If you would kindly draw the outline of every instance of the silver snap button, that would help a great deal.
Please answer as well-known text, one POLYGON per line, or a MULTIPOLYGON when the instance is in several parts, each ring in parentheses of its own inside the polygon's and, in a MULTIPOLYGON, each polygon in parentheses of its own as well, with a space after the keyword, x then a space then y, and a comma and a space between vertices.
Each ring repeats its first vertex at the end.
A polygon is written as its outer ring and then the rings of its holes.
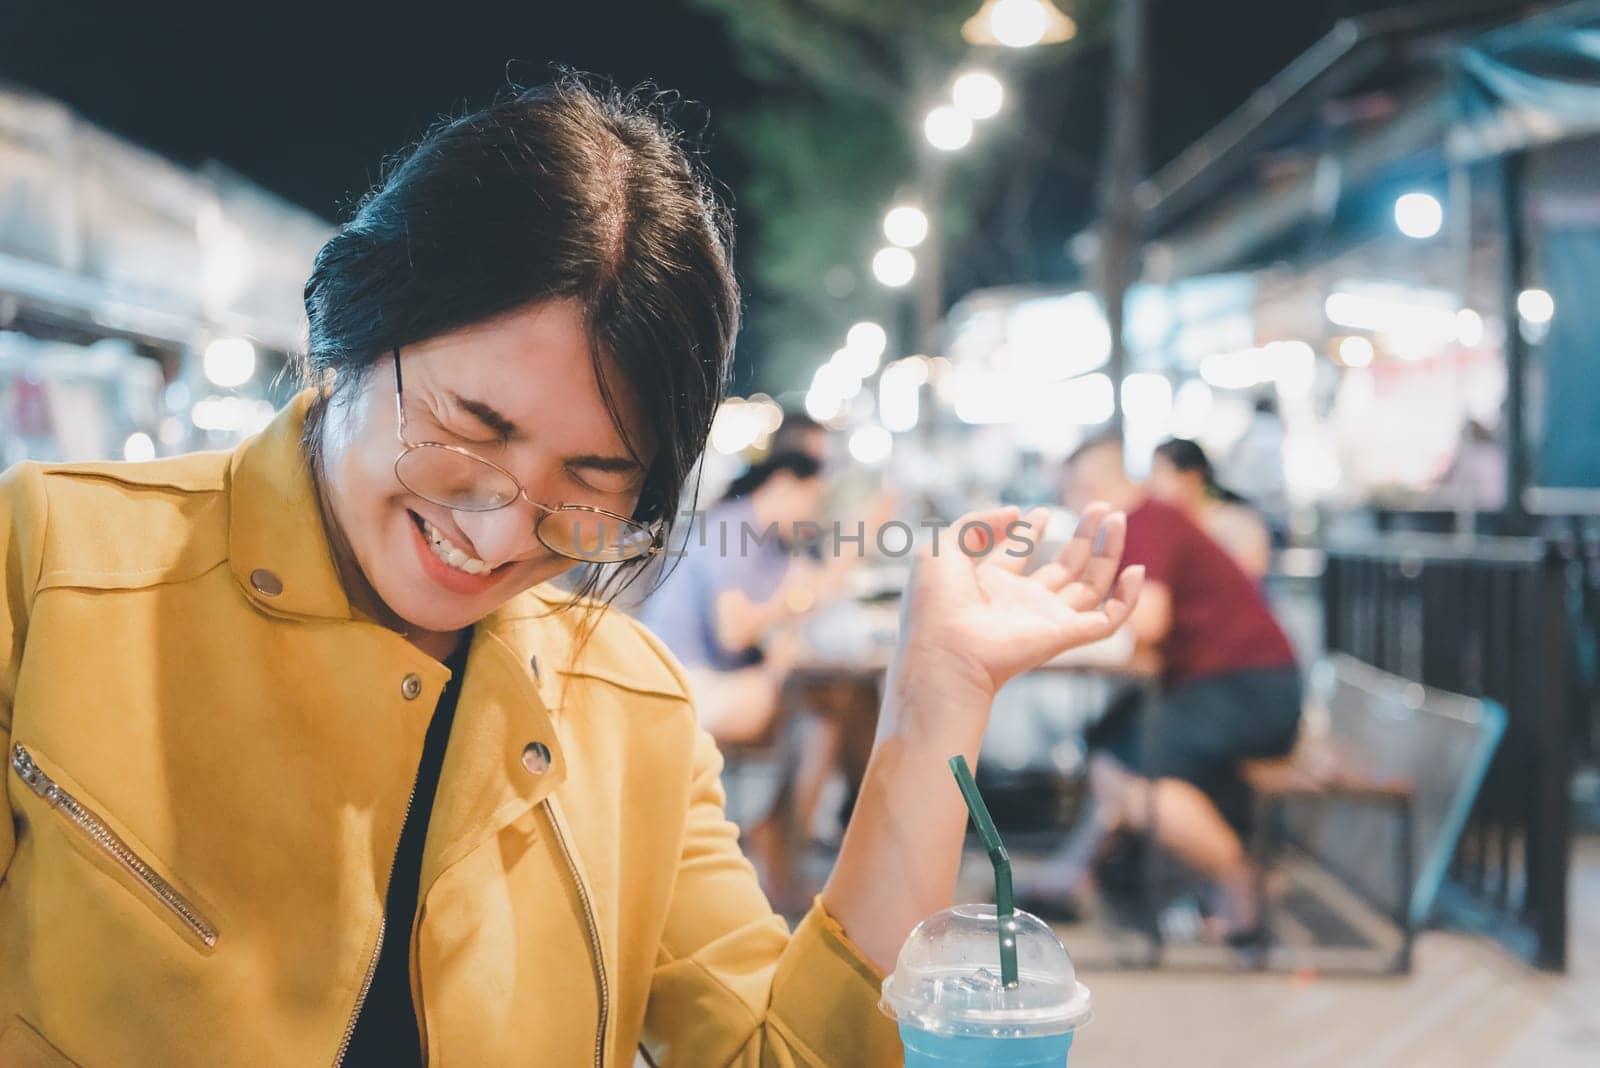
POLYGON ((415 700, 420 694, 422 690, 422 682, 418 674, 412 673, 405 676, 401 685, 401 692, 406 700, 415 700))
POLYGON ((549 748, 541 742, 530 742, 524 747, 521 757, 521 761, 526 771, 531 775, 540 776, 547 772, 551 764, 552 757, 549 748))
POLYGON ((538 656, 531 656, 529 660, 530 669, 536 681, 539 680, 539 671, 538 656))
POLYGON ((254 569, 250 575, 250 583, 255 590, 263 595, 273 597, 280 595, 283 589, 282 582, 274 572, 266 569, 254 569))

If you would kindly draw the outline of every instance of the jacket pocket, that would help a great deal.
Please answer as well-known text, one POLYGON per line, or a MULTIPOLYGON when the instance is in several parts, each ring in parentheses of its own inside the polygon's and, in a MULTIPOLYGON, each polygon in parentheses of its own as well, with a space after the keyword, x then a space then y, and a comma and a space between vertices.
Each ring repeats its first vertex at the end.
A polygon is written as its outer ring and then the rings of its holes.
POLYGON ((216 946, 218 931, 191 901, 141 857, 91 808, 42 769, 25 746, 13 743, 10 758, 11 767, 23 784, 69 825, 82 841, 123 873, 173 920, 178 929, 207 949, 216 946))
POLYGON ((8 1068, 77 1068, 76 1064, 58 1050, 20 1017, 13 1017, 0 1032, 0 1064, 8 1068))

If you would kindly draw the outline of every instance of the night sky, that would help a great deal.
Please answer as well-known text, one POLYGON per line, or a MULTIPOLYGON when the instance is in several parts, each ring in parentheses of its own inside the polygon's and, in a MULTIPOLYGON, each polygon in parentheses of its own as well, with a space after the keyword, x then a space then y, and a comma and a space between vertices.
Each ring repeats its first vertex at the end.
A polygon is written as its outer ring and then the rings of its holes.
MULTIPOLYGON (((103 8, 78 3, 11 0, 0 8, 0 76, 48 92, 112 131, 187 164, 213 157, 272 190, 330 219, 375 179, 381 158, 415 139, 436 117, 486 103, 509 77, 525 85, 545 80, 554 62, 606 74, 625 86, 651 79, 714 111, 748 95, 752 87, 732 69, 720 24, 668 2, 526 4, 520 17, 249 16, 205 9, 178 17, 157 17, 135 5, 103 8), (559 17, 533 13, 540 7, 560 11, 559 17)), ((737 176, 737 160, 712 143, 713 168, 737 176)))

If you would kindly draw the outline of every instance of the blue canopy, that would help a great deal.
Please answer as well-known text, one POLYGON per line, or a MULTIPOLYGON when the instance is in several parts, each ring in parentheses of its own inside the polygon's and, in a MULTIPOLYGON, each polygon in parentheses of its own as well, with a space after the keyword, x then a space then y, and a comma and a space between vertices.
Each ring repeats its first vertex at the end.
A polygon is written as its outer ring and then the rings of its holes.
POLYGON ((1600 131, 1600 1, 1582 0, 1476 37, 1460 47, 1455 56, 1457 97, 1465 124, 1451 136, 1456 156, 1483 157, 1600 131))

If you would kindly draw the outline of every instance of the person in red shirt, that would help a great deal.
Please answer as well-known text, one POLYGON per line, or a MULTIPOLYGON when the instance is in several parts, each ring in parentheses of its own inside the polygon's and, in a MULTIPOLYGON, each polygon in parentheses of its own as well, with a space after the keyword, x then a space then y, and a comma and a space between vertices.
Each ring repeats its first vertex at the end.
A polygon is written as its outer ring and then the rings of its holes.
POLYGON ((1123 564, 1146 567, 1145 591, 1129 622, 1141 646, 1153 649, 1161 662, 1161 709, 1150 730, 1143 732, 1126 705, 1091 733, 1090 812, 1059 855, 1027 883, 1026 896, 1043 902, 1079 891, 1104 840, 1117 830, 1156 827, 1157 842, 1216 883, 1222 894, 1221 927, 1230 937, 1254 933, 1257 922, 1254 880, 1240 837, 1249 819, 1250 795, 1237 770, 1241 760, 1287 754, 1298 733, 1302 684, 1287 637, 1274 619, 1258 587, 1229 554, 1179 509, 1148 496, 1126 476, 1119 439, 1102 437, 1083 445, 1066 463, 1064 491, 1069 508, 1102 498, 1128 514, 1123 564))

